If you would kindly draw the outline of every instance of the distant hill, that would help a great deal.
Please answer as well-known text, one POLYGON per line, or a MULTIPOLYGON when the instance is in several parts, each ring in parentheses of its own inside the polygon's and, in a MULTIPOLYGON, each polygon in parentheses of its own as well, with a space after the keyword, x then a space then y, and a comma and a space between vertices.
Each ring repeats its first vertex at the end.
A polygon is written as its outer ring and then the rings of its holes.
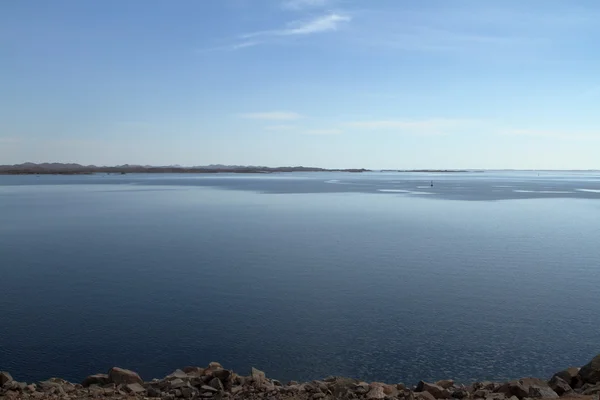
POLYGON ((282 167, 242 166, 215 165, 188 167, 182 167, 178 165, 172 166, 145 166, 124 164, 119 166, 106 166, 84 165, 73 163, 35 163, 27 162, 22 164, 8 165, 0 165, 0 174, 59 174, 68 175, 102 173, 116 173, 120 174, 133 173, 263 173, 286 172, 324 172, 329 171, 352 172, 363 172, 368 171, 365 169, 325 169, 321 168, 297 166, 293 167, 282 167))

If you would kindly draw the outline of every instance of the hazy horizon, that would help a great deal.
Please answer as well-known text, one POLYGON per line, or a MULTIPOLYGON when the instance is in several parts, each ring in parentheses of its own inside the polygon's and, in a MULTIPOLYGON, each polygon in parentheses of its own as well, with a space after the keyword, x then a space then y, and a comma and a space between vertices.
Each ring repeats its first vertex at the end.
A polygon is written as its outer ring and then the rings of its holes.
POLYGON ((90 2, 59 0, 44 5, 30 0, 0 3, 0 35, 4 61, 0 67, 0 164, 70 162, 88 165, 204 165, 213 164, 273 166, 298 165, 327 168, 403 169, 440 169, 591 170, 600 168, 595 151, 600 144, 600 77, 600 55, 593 51, 600 36, 600 3, 591 0, 571 1, 548 0, 485 2, 472 0, 411 2, 342 0, 248 0, 149 2, 143 0, 90 2))

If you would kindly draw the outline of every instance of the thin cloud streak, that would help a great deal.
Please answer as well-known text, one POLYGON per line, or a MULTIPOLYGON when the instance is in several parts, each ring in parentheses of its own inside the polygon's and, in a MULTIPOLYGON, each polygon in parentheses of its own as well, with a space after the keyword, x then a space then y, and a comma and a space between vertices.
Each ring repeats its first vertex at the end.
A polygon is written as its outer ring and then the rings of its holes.
POLYGON ((443 131, 471 126, 477 121, 464 119, 449 119, 435 118, 437 119, 417 120, 396 120, 392 119, 388 120, 375 120, 350 122, 345 124, 348 127, 361 129, 376 130, 395 129, 425 133, 431 133, 435 131, 443 131))
POLYGON ((297 129, 297 127, 293 125, 271 125, 273 126, 269 126, 265 127, 266 130, 273 131, 289 131, 297 129))
POLYGON ((339 129, 312 129, 304 131, 303 130, 303 134, 310 135, 338 135, 343 133, 343 130, 339 129))
POLYGON ((302 115, 294 112, 276 111, 272 111, 270 112, 263 112, 247 113, 239 114, 239 118, 262 120, 296 120, 302 118, 302 115))
POLYGON ((350 22, 352 18, 350 16, 333 13, 331 14, 315 18, 311 20, 302 22, 297 21, 289 24, 287 28, 283 29, 262 31, 245 34, 240 36, 240 38, 245 39, 268 36, 283 36, 306 35, 331 31, 337 31, 341 23, 350 22))
POLYGON ((505 135, 524 136, 543 138, 565 139, 568 140, 574 139, 585 140, 595 140, 600 139, 600 131, 596 132, 568 131, 542 130, 532 129, 509 129, 500 131, 500 133, 505 135))

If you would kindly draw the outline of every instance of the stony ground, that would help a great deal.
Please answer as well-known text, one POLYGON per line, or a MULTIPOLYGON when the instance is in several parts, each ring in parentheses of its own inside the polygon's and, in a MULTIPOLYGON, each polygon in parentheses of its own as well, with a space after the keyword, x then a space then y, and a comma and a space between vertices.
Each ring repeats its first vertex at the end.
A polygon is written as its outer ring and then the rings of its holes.
POLYGON ((175 371, 164 378, 145 382, 133 371, 115 367, 106 374, 98 374, 87 377, 83 382, 76 384, 57 378, 35 383, 16 382, 8 372, 0 372, 0 400, 28 399, 33 400, 64 400, 96 398, 109 400, 118 399, 134 400, 152 398, 158 398, 170 400, 189 399, 224 400, 246 399, 287 400, 352 399, 426 400, 447 399, 468 400, 472 399, 493 400, 553 399, 570 400, 600 400, 600 355, 581 368, 570 368, 556 373, 549 381, 533 378, 525 378, 508 382, 478 382, 467 385, 458 384, 451 380, 444 380, 436 382, 419 382, 414 388, 400 384, 369 383, 354 379, 341 377, 331 377, 316 381, 282 383, 276 380, 267 378, 264 372, 253 368, 249 376, 242 376, 224 368, 218 363, 212 363, 206 368, 188 367, 175 371))

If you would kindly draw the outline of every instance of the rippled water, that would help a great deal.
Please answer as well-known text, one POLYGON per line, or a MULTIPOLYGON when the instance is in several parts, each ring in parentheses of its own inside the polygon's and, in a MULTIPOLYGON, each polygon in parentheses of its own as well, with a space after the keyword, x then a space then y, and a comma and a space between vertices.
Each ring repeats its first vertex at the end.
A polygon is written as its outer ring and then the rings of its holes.
POLYGON ((244 374, 253 365, 282 380, 320 378, 332 374, 411 384, 420 379, 454 378, 462 381, 548 375, 563 367, 583 364, 599 351, 600 335, 600 176, 596 173, 516 172, 488 172, 468 174, 403 174, 399 173, 250 175, 0 176, 0 370, 10 370, 17 380, 36 380, 58 375, 74 381, 116 365, 138 370, 145 379, 162 376, 184 365, 203 365, 215 360, 244 374))

